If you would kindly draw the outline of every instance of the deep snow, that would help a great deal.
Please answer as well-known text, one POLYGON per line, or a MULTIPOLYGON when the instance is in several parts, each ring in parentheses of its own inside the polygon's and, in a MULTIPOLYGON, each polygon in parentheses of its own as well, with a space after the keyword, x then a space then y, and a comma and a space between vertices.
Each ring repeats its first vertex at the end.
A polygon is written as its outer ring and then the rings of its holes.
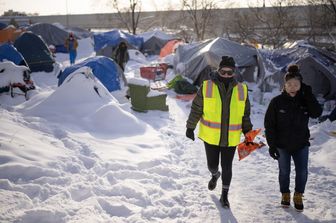
MULTIPOLYGON (((231 204, 231 210, 223 210, 218 201, 220 194, 220 186, 211 192, 207 190, 207 183, 210 177, 207 170, 203 143, 198 139, 194 142, 185 137, 185 124, 192 102, 177 100, 173 91, 168 90, 167 104, 170 112, 152 111, 139 113, 131 110, 130 104, 125 98, 125 89, 110 94, 101 83, 91 76, 89 70, 85 69, 68 77, 69 80, 58 88, 56 74, 40 72, 31 74, 37 88, 30 93, 30 100, 26 101, 22 96, 11 97, 5 94, 0 94, 0 222, 50 223, 73 222, 300 222, 336 222, 336 152, 335 148, 336 138, 328 133, 336 130, 336 123, 311 121, 311 140, 308 182, 304 199, 305 209, 303 213, 296 212, 293 208, 284 209, 279 206, 280 196, 277 179, 277 163, 269 157, 267 147, 259 149, 240 162, 236 153, 234 160, 233 177, 229 197, 231 204)), ((263 128, 263 117, 268 103, 278 92, 267 93, 261 96, 255 85, 249 84, 252 107, 251 118, 255 128, 263 128)), ((90 39, 84 39, 79 42, 78 60, 82 60, 94 54, 90 39)), ((135 68, 139 66, 139 60, 129 62, 126 68, 126 74, 130 79, 139 75, 135 68)), ((57 54, 56 58, 64 68, 69 65, 68 56, 64 54, 57 54)), ((175 75, 169 70, 168 80, 175 75)), ((264 141, 262 134, 258 139, 264 141)), ((292 191, 294 181, 292 176, 292 191)))

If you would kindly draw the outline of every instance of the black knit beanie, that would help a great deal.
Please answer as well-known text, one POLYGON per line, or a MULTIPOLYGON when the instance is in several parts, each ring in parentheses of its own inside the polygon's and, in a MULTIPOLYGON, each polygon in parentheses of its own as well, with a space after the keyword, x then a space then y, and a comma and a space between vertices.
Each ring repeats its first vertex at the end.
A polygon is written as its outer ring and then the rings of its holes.
POLYGON ((219 65, 219 70, 223 67, 229 67, 233 69, 235 68, 235 62, 233 58, 229 56, 222 56, 222 59, 219 65))
POLYGON ((299 66, 297 64, 293 64, 288 66, 287 72, 284 77, 285 82, 286 82, 291 79, 296 79, 300 81, 302 81, 302 79, 303 79, 301 74, 300 73, 299 66))

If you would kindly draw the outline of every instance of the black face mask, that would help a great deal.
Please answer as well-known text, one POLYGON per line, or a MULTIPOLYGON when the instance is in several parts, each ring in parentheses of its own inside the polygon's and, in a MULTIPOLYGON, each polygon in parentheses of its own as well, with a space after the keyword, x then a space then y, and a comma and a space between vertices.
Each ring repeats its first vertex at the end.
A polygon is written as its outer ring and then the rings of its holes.
POLYGON ((233 78, 234 77, 228 77, 226 78, 219 75, 218 74, 217 78, 219 81, 225 84, 227 84, 231 82, 232 82, 233 78))

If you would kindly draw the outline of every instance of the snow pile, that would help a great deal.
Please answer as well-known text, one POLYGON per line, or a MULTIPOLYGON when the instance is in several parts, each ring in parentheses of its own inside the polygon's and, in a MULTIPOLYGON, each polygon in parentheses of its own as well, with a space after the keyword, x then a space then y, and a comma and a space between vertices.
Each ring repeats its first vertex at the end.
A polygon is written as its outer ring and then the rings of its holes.
POLYGON ((114 135, 127 136, 137 134, 145 131, 146 125, 137 120, 134 116, 120 108, 120 107, 117 101, 94 75, 89 67, 82 67, 67 77, 62 85, 54 91, 51 95, 41 102, 35 103, 32 101, 22 109, 17 110, 26 116, 35 116, 40 117, 52 122, 56 122, 64 126, 74 125, 86 131, 110 135, 114 135), (117 123, 122 123, 117 129, 116 127, 117 123), (80 125, 78 126, 78 121, 80 121, 80 125))
POLYGON ((317 125, 312 126, 311 133, 312 145, 310 149, 311 153, 311 156, 314 160, 314 166, 323 166, 327 168, 331 171, 336 171, 336 152, 335 148, 336 128, 336 121, 330 122, 328 118, 326 121, 317 125))
POLYGON ((19 66, 10 61, 6 61, 4 62, 0 62, 0 87, 9 86, 10 84, 19 83, 24 83, 23 78, 23 72, 27 71, 30 69, 28 67, 24 66, 19 66))

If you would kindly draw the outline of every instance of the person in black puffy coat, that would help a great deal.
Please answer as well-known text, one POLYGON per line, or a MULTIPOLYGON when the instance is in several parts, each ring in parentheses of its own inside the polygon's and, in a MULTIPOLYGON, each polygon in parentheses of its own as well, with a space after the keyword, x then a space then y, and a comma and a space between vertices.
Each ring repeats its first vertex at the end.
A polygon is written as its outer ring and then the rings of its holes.
POLYGON ((272 158, 278 160, 279 172, 279 177, 280 191, 282 194, 282 198, 281 202, 282 206, 286 207, 290 206, 290 176, 291 158, 293 158, 296 173, 295 180, 295 191, 293 199, 295 208, 299 211, 303 211, 303 205, 302 198, 306 185, 308 173, 308 156, 310 143, 309 142, 310 134, 308 126, 309 118, 318 118, 322 112, 322 108, 313 94, 310 86, 302 82, 302 77, 300 73, 298 65, 292 65, 288 67, 288 71, 284 77, 285 81, 284 89, 282 93, 272 99, 266 112, 264 123, 267 142, 269 146, 269 153, 272 158))

